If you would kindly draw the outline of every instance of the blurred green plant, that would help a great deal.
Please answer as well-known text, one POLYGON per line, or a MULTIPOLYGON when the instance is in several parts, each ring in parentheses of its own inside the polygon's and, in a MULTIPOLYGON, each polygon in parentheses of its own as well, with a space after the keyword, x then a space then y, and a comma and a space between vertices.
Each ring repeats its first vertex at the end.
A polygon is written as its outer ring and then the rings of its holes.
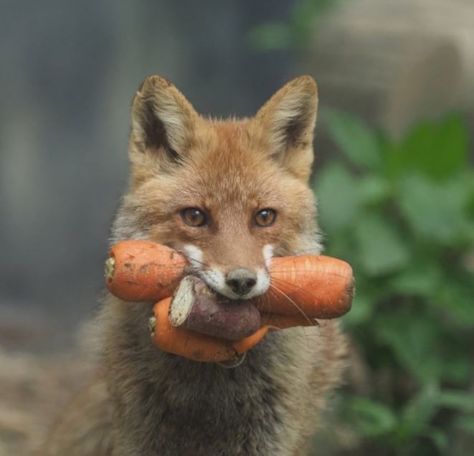
POLYGON ((357 291, 352 311, 345 318, 345 324, 356 346, 360 349, 369 380, 369 393, 364 396, 351 394, 344 402, 341 418, 376 447, 377 454, 416 455, 445 454, 453 436, 458 432, 474 433, 474 173, 468 158, 468 132, 461 115, 450 114, 439 120, 420 123, 397 142, 371 129, 358 119, 346 114, 330 111, 323 116, 331 136, 342 153, 340 160, 330 163, 316 175, 315 187, 320 203, 320 222, 327 235, 327 253, 349 260, 354 267, 357 291))
POLYGON ((299 49, 303 48, 308 44, 310 36, 314 33, 319 20, 327 11, 341 0, 296 0, 289 14, 288 20, 263 23, 251 30, 248 37, 251 47, 258 50, 263 51, 287 49, 299 49))

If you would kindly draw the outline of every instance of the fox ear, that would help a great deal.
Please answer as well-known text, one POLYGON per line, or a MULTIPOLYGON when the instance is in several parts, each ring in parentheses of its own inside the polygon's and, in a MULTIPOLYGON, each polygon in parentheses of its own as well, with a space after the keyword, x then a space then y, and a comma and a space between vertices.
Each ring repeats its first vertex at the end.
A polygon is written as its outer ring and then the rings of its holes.
POLYGON ((194 134, 193 127, 198 116, 193 107, 172 83, 159 76, 155 75, 149 77, 142 83, 135 96, 132 105, 132 126, 131 137, 132 151, 144 152, 148 150, 161 154, 165 158, 178 161, 192 142, 194 134))
POLYGON ((272 96, 257 113, 256 118, 263 129, 263 136, 266 141, 266 146, 274 158, 293 174, 302 179, 307 180, 311 172, 311 165, 314 157, 313 148, 313 142, 318 100, 316 83, 311 76, 301 76, 289 82, 272 96))

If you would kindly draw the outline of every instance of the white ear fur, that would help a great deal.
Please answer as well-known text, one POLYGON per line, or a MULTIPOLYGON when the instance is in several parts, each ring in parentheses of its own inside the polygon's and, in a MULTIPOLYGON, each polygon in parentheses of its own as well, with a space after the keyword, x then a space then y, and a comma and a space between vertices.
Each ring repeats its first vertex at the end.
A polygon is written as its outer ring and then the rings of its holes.
POLYGON ((262 125, 264 129, 264 134, 267 139, 271 154, 282 163, 290 164, 293 159, 297 159, 298 151, 304 151, 310 167, 313 153, 312 148, 318 101, 316 81, 310 76, 302 76, 289 82, 272 96, 257 113, 256 118, 262 125))
POLYGON ((175 86, 165 79, 159 76, 149 76, 142 84, 137 92, 132 105, 132 141, 139 151, 164 149, 167 154, 175 158, 184 152, 192 139, 195 120, 198 116, 192 106, 175 86))

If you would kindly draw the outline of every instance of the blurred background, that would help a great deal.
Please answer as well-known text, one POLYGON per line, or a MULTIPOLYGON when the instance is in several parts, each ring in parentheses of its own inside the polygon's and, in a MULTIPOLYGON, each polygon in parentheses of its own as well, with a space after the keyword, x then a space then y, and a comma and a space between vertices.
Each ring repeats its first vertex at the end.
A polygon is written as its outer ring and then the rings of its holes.
POLYGON ((351 358, 345 385, 336 396, 325 428, 314 440, 319 455, 474 455, 474 166, 474 2, 468 0, 330 0, 216 1, 113 1, 5 0, 0 3, 0 238, 2 249, 0 265, 0 455, 26 454, 42 435, 53 414, 81 378, 81 361, 71 352, 79 326, 93 315, 99 304, 109 226, 126 185, 130 101, 141 80, 154 72, 173 80, 201 113, 219 116, 250 115, 284 82, 304 72, 318 80, 320 95, 314 187, 320 200, 320 220, 329 254, 349 260, 355 269, 358 291, 352 310, 343 323, 351 339, 351 358))

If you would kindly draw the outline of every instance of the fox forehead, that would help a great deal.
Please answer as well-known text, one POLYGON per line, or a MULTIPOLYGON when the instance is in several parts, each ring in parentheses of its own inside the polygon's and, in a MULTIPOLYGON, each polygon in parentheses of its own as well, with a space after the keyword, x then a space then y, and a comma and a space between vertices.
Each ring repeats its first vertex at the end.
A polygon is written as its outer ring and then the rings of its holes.
POLYGON ((181 198, 186 200, 193 199, 200 199, 204 205, 214 205, 224 208, 228 205, 238 206, 243 209, 250 206, 258 207, 261 203, 274 204, 283 203, 283 188, 290 186, 299 186, 297 181, 289 175, 273 160, 263 152, 264 147, 259 129, 245 121, 209 121, 196 132, 196 140, 190 147, 188 154, 189 158, 184 160, 180 168, 175 170, 175 178, 179 180, 181 189, 175 195, 177 201, 181 198))

